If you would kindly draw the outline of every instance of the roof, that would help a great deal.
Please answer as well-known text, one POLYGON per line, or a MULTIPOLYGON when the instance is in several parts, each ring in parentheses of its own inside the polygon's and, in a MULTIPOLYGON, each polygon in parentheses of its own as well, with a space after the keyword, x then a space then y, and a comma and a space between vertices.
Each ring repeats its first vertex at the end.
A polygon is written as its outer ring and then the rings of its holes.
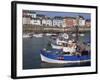
POLYGON ((79 14, 79 18, 85 19, 84 18, 84 17, 80 15, 79 14))
POLYGON ((65 16, 64 19, 68 18, 71 19, 77 19, 75 17, 65 16))
POLYGON ((42 20, 39 18, 30 18, 36 20, 42 20))
POLYGON ((37 13, 35 11, 31 10, 23 10, 24 13, 37 13))
POLYGON ((45 17, 45 15, 41 14, 37 14, 37 17, 45 17))
POLYGON ((52 19, 62 19, 64 18, 60 16, 56 16, 52 19))
POLYGON ((24 16, 22 17, 31 18, 31 16, 29 15, 22 15, 24 16))
POLYGON ((87 19, 86 22, 91 22, 91 20, 89 19, 87 19))

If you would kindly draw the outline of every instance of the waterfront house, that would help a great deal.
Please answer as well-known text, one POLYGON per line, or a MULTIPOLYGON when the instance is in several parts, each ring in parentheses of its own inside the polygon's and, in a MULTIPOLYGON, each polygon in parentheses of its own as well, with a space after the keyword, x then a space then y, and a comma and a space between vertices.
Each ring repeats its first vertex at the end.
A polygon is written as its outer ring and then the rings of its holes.
POLYGON ((22 23, 25 24, 32 24, 30 23, 31 21, 31 16, 27 15, 23 15, 22 19, 22 23))
POLYGON ((73 26, 76 26, 77 24, 77 22, 76 18, 73 18, 73 26))
POLYGON ((41 23, 41 19, 39 18, 31 18, 31 24, 34 25, 39 25, 40 27, 41 23))
POLYGON ((87 27, 91 27, 91 20, 87 19, 85 23, 86 28, 87 27))
POLYGON ((36 18, 38 18, 42 19, 46 17, 46 16, 42 14, 38 14, 37 13, 36 18))
POLYGON ((23 15, 27 15, 33 17, 31 18, 36 18, 36 14, 37 15, 35 11, 29 10, 23 10, 23 15))
POLYGON ((85 26, 85 20, 83 16, 79 16, 79 25, 80 27, 85 26))
POLYGON ((72 17, 64 17, 63 20, 63 27, 74 27, 77 23, 76 18, 72 17))
POLYGON ((42 21, 42 26, 46 26, 47 20, 46 22, 46 18, 43 18, 42 21))
POLYGON ((60 16, 55 16, 53 19, 53 26, 56 27, 62 27, 63 23, 63 18, 60 16))
POLYGON ((29 10, 23 10, 23 16, 22 20, 23 24, 31 24, 31 22, 32 18, 36 18, 36 12, 29 10))
POLYGON ((47 17, 46 20, 46 26, 52 26, 52 19, 49 17, 47 17))

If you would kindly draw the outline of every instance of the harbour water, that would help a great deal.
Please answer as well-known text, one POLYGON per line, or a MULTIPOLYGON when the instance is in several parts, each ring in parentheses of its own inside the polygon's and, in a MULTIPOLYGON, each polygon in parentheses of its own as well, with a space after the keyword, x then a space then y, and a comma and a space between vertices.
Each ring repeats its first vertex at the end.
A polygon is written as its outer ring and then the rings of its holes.
MULTIPOLYGON (((23 39, 23 69, 32 69, 47 68, 51 68, 66 67, 78 67, 82 66, 80 67, 85 66, 90 66, 90 62, 84 63, 79 63, 75 64, 77 63, 71 64, 57 64, 45 63, 41 61, 40 52, 41 54, 40 50, 46 47, 49 42, 50 37, 48 36, 42 36, 44 37, 40 37, 36 38, 38 37, 34 37, 28 38, 30 37, 24 38, 23 39)), ((79 41, 83 41, 81 42, 86 41, 90 41, 90 32, 86 32, 85 31, 84 36, 80 36, 79 39, 79 41)))

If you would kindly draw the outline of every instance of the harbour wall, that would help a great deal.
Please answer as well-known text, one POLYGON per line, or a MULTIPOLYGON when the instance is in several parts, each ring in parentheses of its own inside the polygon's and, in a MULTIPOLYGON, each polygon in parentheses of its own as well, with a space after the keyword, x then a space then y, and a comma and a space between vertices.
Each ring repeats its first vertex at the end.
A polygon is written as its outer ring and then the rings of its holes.
POLYGON ((43 33, 54 33, 67 32, 76 32, 78 29, 78 32, 83 32, 90 31, 91 28, 89 27, 84 26, 80 27, 76 26, 72 27, 59 27, 47 26, 43 26, 33 25, 25 24, 27 25, 23 25, 23 32, 26 33, 30 32, 43 33))

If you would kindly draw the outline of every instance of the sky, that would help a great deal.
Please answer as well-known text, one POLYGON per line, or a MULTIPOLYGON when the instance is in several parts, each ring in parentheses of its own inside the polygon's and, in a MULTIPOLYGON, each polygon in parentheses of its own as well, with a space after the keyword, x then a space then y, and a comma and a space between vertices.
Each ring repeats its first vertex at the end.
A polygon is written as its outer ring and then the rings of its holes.
POLYGON ((89 13, 79 13, 75 12, 77 13, 69 12, 60 12, 48 11, 34 11, 38 14, 41 14, 45 15, 49 17, 60 16, 65 17, 63 16, 67 16, 70 17, 68 16, 73 17, 77 17, 78 15, 82 16, 86 19, 91 19, 91 14, 89 13))

